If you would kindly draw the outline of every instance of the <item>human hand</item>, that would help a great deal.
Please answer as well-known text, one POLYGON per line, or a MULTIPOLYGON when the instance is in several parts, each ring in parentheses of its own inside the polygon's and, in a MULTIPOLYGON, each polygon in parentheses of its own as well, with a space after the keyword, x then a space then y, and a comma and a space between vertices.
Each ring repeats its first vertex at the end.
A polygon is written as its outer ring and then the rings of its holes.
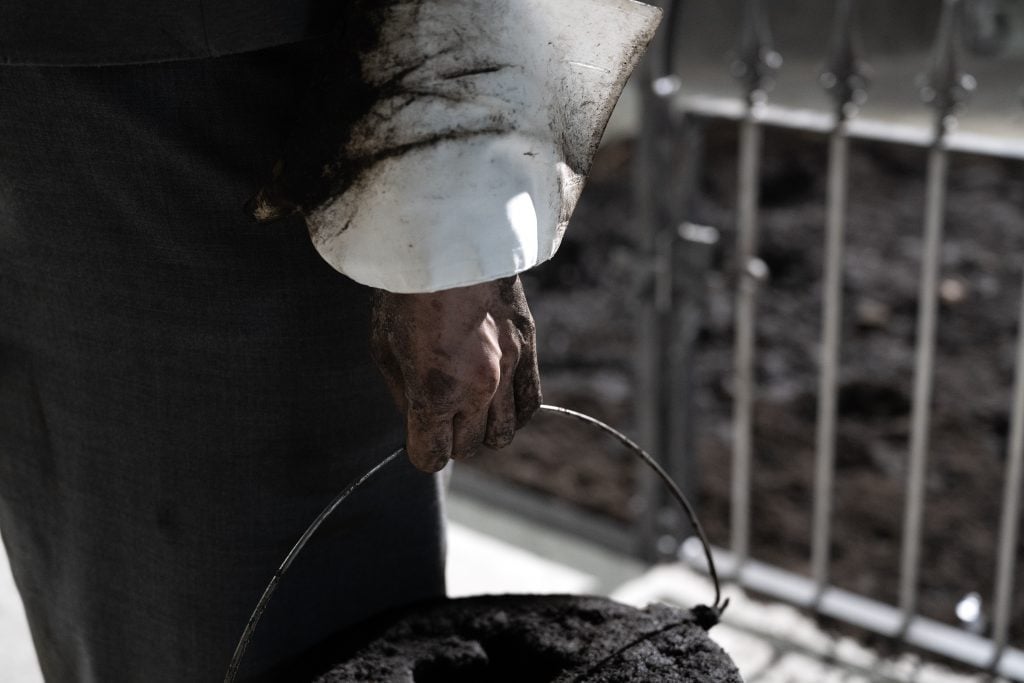
POLYGON ((526 423, 542 402, 533 321, 518 275, 494 281, 426 294, 397 294, 377 289, 374 296, 371 345, 374 358, 407 422, 407 451, 411 461, 420 471, 433 472, 442 469, 450 458, 461 459, 472 456, 482 444, 499 449, 511 443, 515 430, 526 423))

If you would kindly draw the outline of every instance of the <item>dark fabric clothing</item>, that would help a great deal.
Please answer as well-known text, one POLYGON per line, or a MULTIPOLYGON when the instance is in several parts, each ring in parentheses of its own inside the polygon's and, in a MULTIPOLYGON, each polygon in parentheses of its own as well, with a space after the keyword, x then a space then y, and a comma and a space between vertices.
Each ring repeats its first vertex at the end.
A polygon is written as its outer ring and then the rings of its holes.
MULTIPOLYGON (((200 682, 221 680, 246 619, 279 562, 316 513, 346 484, 401 443, 400 422, 367 351, 368 291, 335 272, 317 256, 300 219, 271 226, 254 225, 241 209, 277 156, 316 47, 307 43, 218 59, 103 68, 0 67, 0 525, 46 677, 56 682, 200 682)), ((403 457, 345 504, 307 547, 278 591, 255 637, 246 669, 259 671, 306 649, 336 629, 387 607, 443 593, 443 553, 436 479, 414 471, 403 457)))
POLYGON ((213 57, 282 45, 326 34, 332 30, 347 0, 46 0, 1 0, 0 5, 0 63, 47 65, 100 65, 141 63, 213 57))

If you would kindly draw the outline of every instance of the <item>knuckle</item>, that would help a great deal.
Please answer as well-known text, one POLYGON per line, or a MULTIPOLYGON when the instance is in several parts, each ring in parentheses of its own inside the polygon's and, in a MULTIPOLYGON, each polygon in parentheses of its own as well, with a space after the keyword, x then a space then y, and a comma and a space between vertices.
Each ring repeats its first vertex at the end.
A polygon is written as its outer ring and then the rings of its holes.
POLYGON ((497 389, 501 378, 504 362, 504 357, 501 359, 495 359, 489 362, 479 364, 471 374, 472 390, 477 393, 483 396, 492 396, 497 389))

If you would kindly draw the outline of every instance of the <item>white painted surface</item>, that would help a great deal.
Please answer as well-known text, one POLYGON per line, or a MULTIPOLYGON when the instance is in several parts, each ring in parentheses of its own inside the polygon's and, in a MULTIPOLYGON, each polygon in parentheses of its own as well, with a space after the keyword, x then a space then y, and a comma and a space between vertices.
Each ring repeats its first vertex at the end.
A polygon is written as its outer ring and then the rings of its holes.
POLYGON ((38 666, 22 604, 11 575, 7 554, 0 543, 0 683, 42 683, 43 678, 38 666))
POLYGON ((593 591, 597 583, 596 577, 583 571, 544 558, 532 552, 483 534, 463 525, 452 523, 448 529, 448 555, 447 576, 450 596, 455 597, 484 594, 525 593, 545 594, 586 593, 593 591))

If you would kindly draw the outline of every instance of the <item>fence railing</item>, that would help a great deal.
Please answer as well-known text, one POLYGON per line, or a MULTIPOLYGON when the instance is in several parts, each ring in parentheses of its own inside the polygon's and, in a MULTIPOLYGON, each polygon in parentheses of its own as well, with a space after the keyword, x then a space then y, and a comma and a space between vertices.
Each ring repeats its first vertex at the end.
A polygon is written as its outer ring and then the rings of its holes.
MULTIPOLYGON (((699 272, 707 267, 707 233, 702 238, 685 224, 697 169, 692 163, 665 188, 668 150, 700 142, 684 139, 708 119, 729 119, 739 125, 736 225, 738 284, 735 294, 734 409, 730 550, 720 554, 727 573, 738 583, 777 598, 1008 678, 1024 681, 1024 652, 1009 644, 1024 476, 1024 296, 1022 303, 1000 529, 993 559, 996 573, 991 630, 987 637, 925 618, 918 613, 919 581, 931 428, 939 282, 951 151, 964 151, 1001 158, 1024 159, 1024 144, 953 130, 974 83, 961 69, 958 53, 964 19, 961 0, 941 0, 942 11, 930 64, 919 87, 932 116, 931 129, 882 125, 857 118, 867 84, 851 11, 856 0, 837 0, 830 45, 820 83, 831 94, 832 112, 797 111, 769 104, 766 85, 780 64, 760 0, 746 0, 733 73, 742 85, 741 99, 681 94, 671 68, 672 35, 662 37, 661 54, 650 59, 638 160, 639 214, 647 229, 647 247, 654 265, 654 295, 641 318, 641 344, 646 344, 639 358, 641 438, 661 453, 692 453, 692 418, 685 412, 686 388, 679 383, 694 355, 693 310, 700 306, 699 272), (833 586, 830 581, 840 355, 843 302, 843 270, 851 139, 866 139, 919 147, 927 151, 925 205, 915 344, 909 447, 897 605, 888 605, 833 586), (757 308, 767 267, 758 257, 759 195, 763 131, 772 125, 827 135, 828 149, 824 263, 810 569, 807 577, 770 566, 751 557, 751 480, 755 458, 754 423, 757 308)), ((678 528, 653 519, 648 527, 654 536, 682 534, 678 528)))

